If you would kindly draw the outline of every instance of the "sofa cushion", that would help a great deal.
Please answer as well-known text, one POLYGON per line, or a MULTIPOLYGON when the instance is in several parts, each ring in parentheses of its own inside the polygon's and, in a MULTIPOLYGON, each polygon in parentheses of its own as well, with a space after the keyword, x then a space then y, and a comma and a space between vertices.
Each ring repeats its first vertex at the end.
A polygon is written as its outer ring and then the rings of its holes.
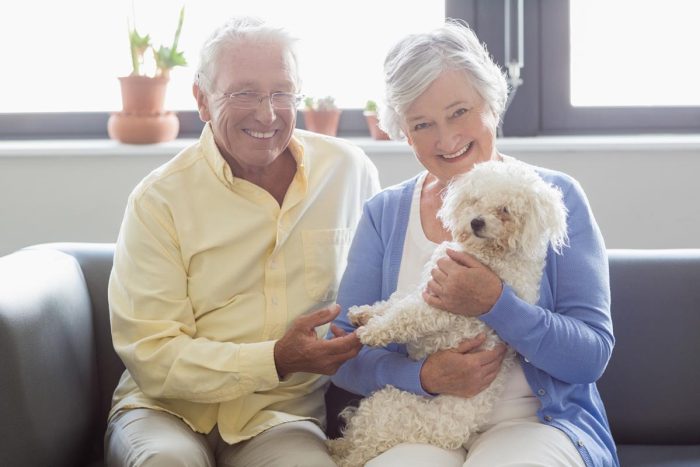
POLYGON ((700 458, 700 446, 696 445, 681 446, 675 445, 656 446, 654 445, 623 445, 618 447, 618 453, 622 467, 630 467, 634 466, 643 467, 698 467, 700 458))

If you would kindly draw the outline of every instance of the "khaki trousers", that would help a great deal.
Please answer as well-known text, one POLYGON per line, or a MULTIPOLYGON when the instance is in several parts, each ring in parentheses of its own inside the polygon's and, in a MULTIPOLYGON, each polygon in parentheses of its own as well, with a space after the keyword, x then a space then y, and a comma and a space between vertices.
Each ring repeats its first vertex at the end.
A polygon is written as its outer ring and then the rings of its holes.
POLYGON ((231 446, 222 440, 216 427, 208 436, 194 432, 179 418, 168 413, 149 409, 133 409, 120 412, 110 419, 105 437, 105 459, 108 466, 115 467, 129 466, 164 467, 213 467, 217 466, 232 467, 248 467, 267 466, 274 467, 307 466, 329 467, 335 466, 325 446, 325 434, 315 423, 308 421, 288 422, 269 429, 249 440, 231 446))
POLYGON ((365 467, 498 467, 502 466, 517 467, 585 467, 584 462, 575 447, 567 436, 556 428, 540 423, 535 416, 499 422, 483 433, 473 436, 467 444, 468 450, 461 448, 453 450, 447 450, 431 445, 406 443, 395 446, 368 462, 365 467))

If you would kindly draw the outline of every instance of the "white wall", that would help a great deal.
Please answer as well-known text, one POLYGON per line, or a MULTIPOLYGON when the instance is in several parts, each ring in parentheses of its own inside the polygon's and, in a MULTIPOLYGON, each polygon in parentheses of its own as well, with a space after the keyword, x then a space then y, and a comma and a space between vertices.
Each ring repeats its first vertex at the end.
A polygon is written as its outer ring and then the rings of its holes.
MULTIPOLYGON (((506 139, 498 143, 502 151, 531 163, 565 171, 579 180, 587 193, 609 248, 700 248, 700 184, 697 179, 700 172, 700 137, 691 140, 663 139, 636 139, 578 140, 562 138, 506 139)), ((116 238, 128 193, 142 177, 176 153, 186 142, 146 147, 121 146, 111 142, 0 143, 0 256, 25 246, 43 242, 68 241, 113 242, 116 238)), ((406 145, 358 140, 378 167, 384 187, 414 175, 421 168, 406 145)))

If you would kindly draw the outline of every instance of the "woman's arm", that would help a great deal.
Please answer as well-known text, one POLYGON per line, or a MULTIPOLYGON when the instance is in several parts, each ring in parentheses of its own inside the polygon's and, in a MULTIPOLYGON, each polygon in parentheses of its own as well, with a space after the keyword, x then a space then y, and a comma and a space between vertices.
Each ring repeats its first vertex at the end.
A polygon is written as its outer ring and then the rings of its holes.
MULTIPOLYGON (((530 305, 518 298, 507 285, 496 303, 481 319, 495 329, 498 334, 533 365, 558 379, 571 383, 588 383, 596 381, 602 374, 609 360, 614 344, 610 311, 610 295, 607 254, 603 240, 584 193, 579 184, 573 181, 565 192, 565 201, 568 211, 569 246, 564 248, 561 255, 556 255, 550 248, 543 277, 544 285, 550 287, 552 309, 530 305)), ((550 301, 540 299, 540 304, 550 301)))
MULTIPOLYGON (((393 225, 381 225, 383 205, 381 199, 376 198, 371 202, 366 204, 349 253, 347 266, 339 288, 338 301, 341 307, 341 313, 334 323, 346 331, 351 332, 356 330, 347 317, 348 308, 357 305, 371 304, 386 298, 383 293, 384 270, 383 266, 387 252, 382 233, 387 238, 393 234, 393 225), (382 227, 391 228, 392 232, 382 231, 382 227)), ((428 395, 420 385, 420 372, 423 361, 414 361, 409 358, 404 346, 393 344, 383 348, 363 347, 358 356, 342 365, 332 379, 337 386, 357 394, 365 395, 389 385, 417 394, 428 395)))

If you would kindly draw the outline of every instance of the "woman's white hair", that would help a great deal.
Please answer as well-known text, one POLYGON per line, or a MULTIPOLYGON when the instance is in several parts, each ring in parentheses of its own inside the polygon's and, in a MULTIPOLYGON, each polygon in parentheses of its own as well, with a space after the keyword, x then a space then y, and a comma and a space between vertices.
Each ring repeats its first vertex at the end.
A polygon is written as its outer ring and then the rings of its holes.
POLYGON ((401 126, 405 112, 417 97, 421 95, 442 72, 448 70, 465 70, 470 77, 477 91, 500 121, 504 111, 508 93, 508 87, 504 74, 474 33, 467 24, 458 20, 448 19, 445 24, 429 32, 408 35, 392 47, 384 61, 385 101, 379 113, 380 126, 394 139, 401 139, 405 137, 401 126))
POLYGON ((293 36, 283 28, 268 24, 260 18, 249 16, 237 16, 231 18, 213 32, 205 41, 200 51, 200 59, 195 78, 200 87, 209 93, 214 91, 211 87, 212 81, 216 75, 216 70, 219 54, 230 47, 248 41, 275 42, 281 44, 290 52, 294 65, 294 80, 297 90, 301 88, 301 79, 299 75, 298 58, 296 48, 297 38, 293 36))

